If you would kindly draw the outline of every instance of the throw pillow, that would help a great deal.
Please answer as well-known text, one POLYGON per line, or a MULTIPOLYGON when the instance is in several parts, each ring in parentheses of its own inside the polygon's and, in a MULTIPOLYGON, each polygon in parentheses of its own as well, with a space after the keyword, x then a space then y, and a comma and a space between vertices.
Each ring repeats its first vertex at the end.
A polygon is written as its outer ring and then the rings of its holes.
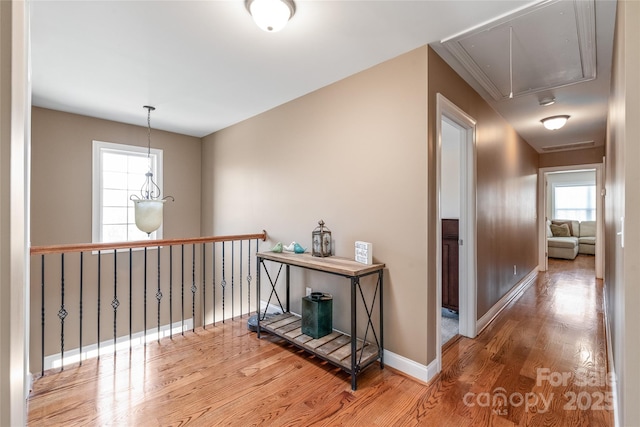
POLYGON ((566 224, 559 225, 553 224, 550 226, 551 230, 554 237, 569 237, 571 236, 569 228, 570 227, 566 224))
POLYGON ((573 235, 573 229, 572 222, 570 221, 562 221, 554 220, 553 219, 552 224, 560 225, 565 224, 568 226, 569 230, 569 236, 566 237, 574 236, 573 235))

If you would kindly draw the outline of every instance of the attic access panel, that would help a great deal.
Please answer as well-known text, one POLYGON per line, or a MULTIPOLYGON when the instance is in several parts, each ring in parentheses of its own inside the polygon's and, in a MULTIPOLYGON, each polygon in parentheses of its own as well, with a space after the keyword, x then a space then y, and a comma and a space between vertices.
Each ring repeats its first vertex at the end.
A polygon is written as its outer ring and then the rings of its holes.
POLYGON ((496 101, 507 99, 511 91, 510 64, 512 68, 514 97, 595 79, 596 74, 595 11, 594 0, 577 0, 569 1, 552 0, 535 5, 468 32, 443 41, 444 45, 461 64, 496 101), (510 31, 512 47, 510 54, 510 31))

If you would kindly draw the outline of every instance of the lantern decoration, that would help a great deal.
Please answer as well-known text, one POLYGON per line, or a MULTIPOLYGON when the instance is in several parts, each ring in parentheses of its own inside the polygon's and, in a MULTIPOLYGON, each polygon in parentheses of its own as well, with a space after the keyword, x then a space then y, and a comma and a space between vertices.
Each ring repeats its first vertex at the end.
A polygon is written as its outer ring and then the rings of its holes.
POLYGON ((320 220, 318 223, 318 227, 315 228, 312 233, 312 255, 319 257, 327 257, 331 256, 332 252, 331 246, 332 242, 331 232, 325 225, 324 221, 320 220))

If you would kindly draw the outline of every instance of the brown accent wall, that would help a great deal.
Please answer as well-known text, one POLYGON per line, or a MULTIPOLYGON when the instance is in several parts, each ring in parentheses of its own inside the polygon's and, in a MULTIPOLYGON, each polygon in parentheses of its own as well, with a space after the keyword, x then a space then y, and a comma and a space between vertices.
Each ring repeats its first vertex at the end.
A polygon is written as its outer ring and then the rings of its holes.
MULTIPOLYGON (((537 267, 537 230, 536 226, 538 153, 519 136, 503 118, 499 115, 429 47, 429 71, 428 76, 429 98, 429 178, 429 253, 435 253, 436 245, 435 231, 437 214, 435 207, 437 193, 435 176, 436 122, 436 95, 440 93, 476 120, 477 174, 477 314, 479 319, 516 284, 537 267), (515 264, 518 274, 513 275, 515 264)), ((428 283, 435 283, 436 273, 435 257, 429 257, 428 283)), ((431 313, 428 324, 430 336, 434 336, 435 313, 431 313)), ((436 298, 436 288, 430 285, 428 299, 436 298)), ((430 345, 430 359, 436 350, 430 345)))
POLYGON ((543 153, 539 155, 539 167, 542 168, 550 167, 569 166, 589 164, 597 164, 603 162, 603 157, 605 154, 605 146, 597 147, 577 150, 561 151, 550 153, 543 153))
MULTIPOLYGON (((204 138, 203 149, 203 230, 207 233, 221 234, 266 229, 270 238, 260 248, 269 250, 278 241, 288 244, 294 240, 308 248, 318 220, 323 219, 333 234, 336 255, 353 257, 355 240, 373 242, 374 261, 385 263, 385 348, 422 364, 428 364, 426 327, 428 310, 426 258, 427 166, 426 137, 427 127, 426 92, 427 48, 420 48, 204 138)), ((305 285, 334 295, 334 327, 349 331, 349 284, 345 279, 294 269, 292 273, 292 310, 298 312, 305 285)), ((359 324, 364 328, 364 309, 359 307, 359 324)), ((362 288, 370 295, 373 285, 367 280, 362 288)), ((263 293, 269 289, 264 283, 263 293)))

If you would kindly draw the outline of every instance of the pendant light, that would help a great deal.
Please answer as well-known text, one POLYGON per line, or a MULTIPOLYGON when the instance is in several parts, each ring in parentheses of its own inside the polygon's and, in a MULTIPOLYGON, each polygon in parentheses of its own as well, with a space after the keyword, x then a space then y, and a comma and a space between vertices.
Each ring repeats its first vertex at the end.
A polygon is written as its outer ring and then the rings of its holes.
POLYGON ((168 199, 175 200, 173 196, 166 196, 160 199, 161 191, 159 187, 153 179, 153 175, 151 165, 150 149, 151 145, 151 134, 150 113, 156 109, 151 106, 144 106, 143 108, 147 109, 148 141, 148 150, 147 154, 148 160, 148 170, 145 175, 145 181, 140 190, 140 196, 134 194, 129 198, 134 202, 135 210, 135 222, 138 229, 149 234, 155 231, 162 225, 163 215, 163 205, 168 199))

